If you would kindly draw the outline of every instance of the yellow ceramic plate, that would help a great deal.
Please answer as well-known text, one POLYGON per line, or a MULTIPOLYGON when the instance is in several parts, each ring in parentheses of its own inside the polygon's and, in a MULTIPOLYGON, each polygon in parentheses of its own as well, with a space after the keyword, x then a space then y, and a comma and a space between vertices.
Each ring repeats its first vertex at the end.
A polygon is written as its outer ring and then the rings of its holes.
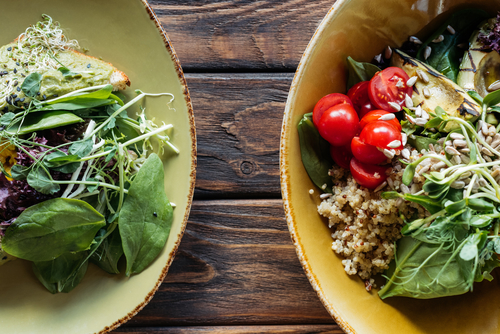
POLYGON ((351 56, 358 61, 369 61, 387 45, 394 47, 401 45, 410 35, 416 34, 430 24, 425 30, 430 32, 455 10, 464 6, 484 8, 494 14, 500 7, 500 0, 467 1, 439 0, 338 0, 322 22, 306 50, 298 69, 290 90, 283 123, 280 155, 282 192, 288 225, 300 260, 311 283, 328 311, 347 333, 385 334, 440 333, 498 333, 500 325, 500 281, 498 277, 493 281, 475 285, 473 292, 465 295, 431 300, 417 300, 406 298, 390 298, 382 302, 375 291, 367 292, 361 279, 348 276, 344 271, 341 260, 331 249, 331 233, 326 224, 317 213, 318 195, 310 196, 307 191, 314 187, 302 165, 296 126, 302 115, 312 110, 316 102, 323 96, 332 92, 345 92, 346 74, 346 57, 351 56))
POLYGON ((74 1, 50 0, 21 0, 11 1, 1 0, 2 18, 0 22, 0 46, 10 42, 30 25, 37 22, 45 12, 61 24, 69 38, 77 39, 82 47, 89 49, 89 54, 111 62, 130 77, 132 85, 127 91, 129 96, 134 96, 135 88, 154 93, 169 92, 175 95, 173 106, 177 111, 169 111, 166 105, 166 99, 147 98, 145 105, 148 118, 156 117, 156 123, 172 123, 174 127, 173 141, 182 153, 165 161, 165 189, 170 200, 176 204, 172 229, 166 247, 156 260, 141 274, 127 278, 122 275, 112 276, 91 265, 82 283, 69 294, 51 295, 35 278, 28 263, 18 260, 8 263, 0 268, 0 333, 72 334, 79 333, 103 333, 115 328, 132 317, 149 302, 168 270, 185 228, 194 188, 196 157, 196 147, 194 121, 189 95, 182 71, 167 36, 147 3, 139 0, 96 0, 74 1))

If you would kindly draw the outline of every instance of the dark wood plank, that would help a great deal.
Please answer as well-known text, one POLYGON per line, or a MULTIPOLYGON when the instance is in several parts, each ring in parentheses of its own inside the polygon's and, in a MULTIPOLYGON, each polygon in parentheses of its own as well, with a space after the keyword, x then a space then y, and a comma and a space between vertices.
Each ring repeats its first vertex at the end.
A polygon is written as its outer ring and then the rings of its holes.
POLYGON ((198 162, 195 198, 199 199, 206 198, 280 198, 279 167, 279 144, 283 112, 293 74, 187 74, 187 80, 194 108, 198 145, 198 162))
POLYGON ((322 334, 343 334, 344 332, 336 325, 281 325, 277 326, 203 326, 181 327, 147 328, 122 328, 112 333, 119 334, 185 334, 189 333, 202 334, 209 333, 213 334, 217 333, 238 334, 258 334, 265 333, 284 334, 288 333, 303 334, 315 333, 322 334))
POLYGON ((213 1, 199 0, 151 0, 151 4, 168 34, 186 72, 201 71, 214 71, 242 69, 285 71, 294 71, 310 39, 321 21, 333 4, 334 0, 260 0, 217 0, 213 1))
POLYGON ((281 200, 221 200, 217 201, 195 201, 187 228, 176 257, 166 279, 153 299, 139 314, 126 324, 127 327, 212 325, 216 326, 237 325, 281 325, 330 324, 334 323, 320 302, 303 272, 291 241, 285 220, 281 200))

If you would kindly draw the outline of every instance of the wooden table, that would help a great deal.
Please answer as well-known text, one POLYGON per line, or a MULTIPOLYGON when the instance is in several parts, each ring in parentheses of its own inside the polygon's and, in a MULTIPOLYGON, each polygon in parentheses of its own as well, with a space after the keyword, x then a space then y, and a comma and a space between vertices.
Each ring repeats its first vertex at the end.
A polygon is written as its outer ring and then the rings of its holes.
POLYGON ((185 73, 194 108, 198 143, 198 164, 195 196, 188 225, 175 259, 166 279, 153 299, 138 315, 113 333, 157 334, 164 333, 343 333, 323 307, 304 274, 289 235, 282 206, 279 175, 279 142, 282 119, 289 87, 299 61, 317 26, 333 4, 334 0, 188 0, 152 0, 151 4, 169 35, 185 73))

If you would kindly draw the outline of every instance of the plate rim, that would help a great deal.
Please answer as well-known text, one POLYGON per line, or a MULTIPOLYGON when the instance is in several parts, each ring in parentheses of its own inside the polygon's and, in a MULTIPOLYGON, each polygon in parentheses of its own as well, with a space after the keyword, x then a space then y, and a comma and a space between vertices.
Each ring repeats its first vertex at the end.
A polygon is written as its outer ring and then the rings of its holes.
POLYGON ((280 142, 280 179, 284 210, 288 227, 295 250, 302 267, 311 285, 318 296, 321 302, 330 315, 344 332, 351 334, 356 334, 356 331, 340 316, 340 312, 331 304, 317 278, 314 274, 307 257, 299 236, 296 229, 294 211, 290 204, 290 178, 288 166, 287 147, 288 129, 293 126, 291 119, 292 106, 294 102, 298 83, 302 77, 308 60, 323 36, 326 28, 339 13, 343 5, 351 1, 349 0, 337 0, 332 6, 319 25, 304 52, 302 56, 291 84, 285 108, 282 126, 280 142))
POLYGON ((131 319, 139 312, 150 302, 164 280, 177 252, 186 228, 192 204, 194 193, 196 177, 197 157, 197 151, 196 132, 193 108, 186 80, 179 60, 168 35, 162 25, 153 9, 151 7, 147 0, 139 0, 155 25, 163 40, 165 46, 174 64, 177 75, 183 90, 184 99, 186 103, 189 120, 191 143, 191 163, 189 183, 188 198, 180 230, 174 247, 168 256, 168 260, 163 268, 161 273, 152 289, 146 296, 142 302, 124 316, 105 328, 97 333, 102 334, 108 333, 122 325, 131 319))

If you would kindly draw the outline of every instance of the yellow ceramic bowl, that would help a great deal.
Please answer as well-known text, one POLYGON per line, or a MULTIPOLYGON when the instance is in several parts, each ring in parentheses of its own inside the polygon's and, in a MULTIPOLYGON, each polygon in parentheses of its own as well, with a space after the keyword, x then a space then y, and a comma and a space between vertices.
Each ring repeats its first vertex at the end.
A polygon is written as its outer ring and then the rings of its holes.
MULTIPOLYGON (((50 294, 34 277, 29 263, 17 259, 0 267, 0 333, 73 334, 104 333, 127 321, 147 304, 163 280, 173 259, 186 225, 194 188, 196 157, 196 145, 194 121, 188 90, 177 58, 164 31, 146 1, 136 0, 88 0, 82 1, 44 0, 21 0, 11 1, 1 0, 2 19, 0 23, 0 46, 10 42, 30 25, 37 22, 45 12, 61 24, 69 38, 77 39, 82 47, 89 49, 89 54, 110 62, 130 76, 132 84, 126 94, 133 97, 135 88, 154 93, 169 92, 175 95, 173 106, 177 111, 168 110, 165 98, 148 98, 145 103, 148 118, 155 117, 157 123, 165 122, 174 124, 173 142, 182 152, 177 156, 165 157, 165 189, 170 200, 176 204, 172 229, 164 250, 152 264, 141 274, 127 278, 123 275, 108 275, 93 265, 89 266, 87 274, 79 286, 68 294, 50 294)), ((129 110, 133 116, 139 109, 129 110)))
POLYGON ((344 271, 340 258, 331 249, 332 242, 327 224, 317 213, 318 195, 310 196, 307 191, 314 187, 301 162, 298 134, 296 127, 302 115, 312 110, 316 102, 323 96, 332 92, 345 93, 346 73, 345 57, 350 56, 359 61, 369 61, 387 45, 394 47, 400 46, 409 36, 421 32, 422 38, 455 10, 466 6, 486 9, 494 15, 500 8, 500 0, 446 0, 386 0, 382 1, 366 0, 338 0, 322 22, 307 48, 299 66, 290 90, 283 122, 280 155, 282 192, 288 225, 300 260, 311 283, 328 311, 347 333, 385 334, 436 333, 498 333, 500 325, 500 279, 475 285, 473 292, 465 295, 431 300, 417 300, 406 298, 392 298, 382 301, 375 291, 367 292, 361 279, 348 276, 344 271))

